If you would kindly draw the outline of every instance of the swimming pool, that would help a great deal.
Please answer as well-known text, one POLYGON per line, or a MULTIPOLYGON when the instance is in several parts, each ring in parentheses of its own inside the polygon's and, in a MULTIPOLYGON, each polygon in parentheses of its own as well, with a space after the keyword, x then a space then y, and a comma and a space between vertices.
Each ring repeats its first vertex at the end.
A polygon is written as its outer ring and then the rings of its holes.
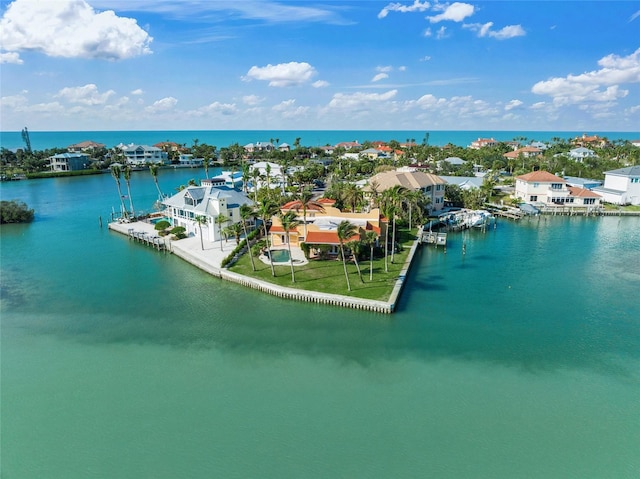
POLYGON ((289 251, 287 250, 270 250, 271 256, 272 256, 272 260, 274 263, 285 262, 289 262, 290 258, 289 251))

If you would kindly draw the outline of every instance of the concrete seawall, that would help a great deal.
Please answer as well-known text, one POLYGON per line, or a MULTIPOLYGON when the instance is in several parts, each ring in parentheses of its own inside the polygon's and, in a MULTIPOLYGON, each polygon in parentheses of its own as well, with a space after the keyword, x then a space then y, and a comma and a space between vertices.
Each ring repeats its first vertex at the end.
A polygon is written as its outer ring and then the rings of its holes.
MULTIPOLYGON (((190 238, 177 241, 171 241, 167 239, 167 250, 187 262, 212 275, 280 298, 317 303, 387 314, 393 313, 403 288, 414 256, 419 243, 415 241, 412 246, 390 296, 388 302, 356 298, 349 296, 317 292, 276 285, 271 283, 232 272, 220 266, 224 251, 220 252, 216 249, 202 250, 198 238, 190 238)), ((128 236, 131 230, 153 230, 152 226, 144 223, 133 223, 129 224, 109 223, 109 229, 128 236)))

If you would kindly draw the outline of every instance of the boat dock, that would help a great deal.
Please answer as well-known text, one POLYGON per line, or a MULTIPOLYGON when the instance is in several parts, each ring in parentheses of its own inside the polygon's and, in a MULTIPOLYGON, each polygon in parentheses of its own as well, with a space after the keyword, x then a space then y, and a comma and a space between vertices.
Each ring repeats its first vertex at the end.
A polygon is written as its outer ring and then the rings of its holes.
POLYGON ((155 236, 143 231, 136 231, 132 228, 128 228, 127 233, 129 239, 150 246, 159 251, 168 250, 167 245, 164 237, 155 236))

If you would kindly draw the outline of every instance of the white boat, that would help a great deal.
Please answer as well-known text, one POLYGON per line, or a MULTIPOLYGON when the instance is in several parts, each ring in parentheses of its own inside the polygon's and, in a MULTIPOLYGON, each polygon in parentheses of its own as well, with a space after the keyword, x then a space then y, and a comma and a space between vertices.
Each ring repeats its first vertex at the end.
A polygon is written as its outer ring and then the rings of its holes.
POLYGON ((472 214, 469 219, 469 227, 481 227, 489 223, 493 217, 491 213, 485 210, 474 210, 472 214))

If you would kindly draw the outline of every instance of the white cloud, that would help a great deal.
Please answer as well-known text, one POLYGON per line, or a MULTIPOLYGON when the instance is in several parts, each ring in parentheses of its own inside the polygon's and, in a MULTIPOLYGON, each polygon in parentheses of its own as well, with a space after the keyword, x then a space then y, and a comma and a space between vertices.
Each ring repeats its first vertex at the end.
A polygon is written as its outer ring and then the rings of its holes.
POLYGON ((569 75, 563 78, 560 77, 538 82, 533 86, 531 91, 536 94, 551 96, 556 105, 573 104, 587 101, 604 102, 612 101, 627 96, 629 92, 620 88, 620 84, 629 83, 640 83, 640 48, 633 53, 625 57, 612 54, 602 58, 597 63, 603 68, 578 75, 569 75))
POLYGON ((374 82, 376 82, 387 78, 390 76, 386 73, 378 73, 373 77, 371 81, 374 82))
POLYGON ((317 81, 312 83, 311 86, 315 88, 322 88, 327 87, 330 85, 329 82, 323 80, 319 80, 317 81))
POLYGON ((426 55, 419 60, 419 61, 423 62, 431 60, 431 56, 427 55, 426 55))
POLYGON ((28 101, 27 97, 23 94, 6 96, 0 98, 0 106, 4 108, 9 108, 17 110, 27 105, 28 101))
POLYGON ((438 30, 436 34, 436 39, 440 40, 448 37, 447 33, 446 28, 445 26, 441 26, 438 30))
POLYGON ((473 5, 459 2, 448 5, 434 5, 434 9, 439 10, 443 10, 443 13, 433 16, 428 16, 427 19, 432 23, 437 23, 443 21, 448 21, 461 22, 466 18, 474 14, 475 8, 473 5))
POLYGON ((150 113, 156 113, 168 111, 174 108, 178 101, 178 100, 173 97, 166 97, 156 101, 151 105, 145 108, 146 111, 150 113))
POLYGON ((356 109, 365 107, 375 103, 386 102, 394 98, 397 94, 398 90, 394 89, 383 93, 368 93, 358 92, 351 94, 336 93, 333 97, 328 106, 331 108, 344 109, 356 109))
POLYGON ((629 23, 633 21, 637 18, 640 17, 640 9, 633 14, 631 16, 628 21, 629 23))
POLYGON ((273 106, 272 109, 280 114, 283 118, 292 118, 299 117, 305 115, 309 111, 309 107, 302 107, 304 106, 296 107, 295 104, 295 99, 291 99, 280 102, 278 105, 273 106))
POLYGON ((414 3, 410 5, 403 5, 397 2, 391 3, 384 7, 378 14, 378 18, 385 18, 391 11, 404 13, 411 12, 422 12, 428 9, 431 5, 427 2, 421 2, 418 0, 414 0, 414 3))
POLYGON ((143 93, 145 92, 141 89, 136 89, 132 91, 131 90, 130 94, 133 95, 137 96, 145 94, 143 93))
POLYGON ((247 95, 242 97, 242 100, 244 104, 251 106, 255 106, 264 101, 264 98, 262 98, 256 95, 247 95))
POLYGON ((386 73, 390 72, 394 69, 393 68, 392 66, 377 66, 376 69, 376 71, 386 73))
POLYGON ((87 84, 87 85, 76 87, 66 87, 60 90, 55 96, 56 98, 60 98, 72 103, 76 103, 90 106, 95 105, 100 105, 106 103, 110 96, 116 93, 112 90, 109 90, 103 93, 99 93, 98 88, 95 84, 87 84))
POLYGON ((220 114, 224 116, 228 116, 236 114, 239 111, 235 103, 223 103, 216 101, 210 104, 199 109, 197 114, 201 115, 204 114, 208 114, 212 113, 216 114, 220 114))
POLYGON ((517 109, 519 107, 523 105, 523 102, 519 100, 515 99, 510 101, 504 106, 505 111, 509 111, 513 109, 517 109))
POLYGON ((119 17, 112 11, 97 12, 83 0, 60 0, 50 1, 16 0, 7 7, 0 23, 0 44, 2 49, 8 52, 37 51, 51 57, 74 57, 118 60, 151 53, 149 46, 153 39, 139 27, 135 19, 119 17))
POLYGON ((268 81, 270 86, 281 87, 300 85, 310 80, 317 72, 309 63, 303 62, 291 62, 274 65, 269 64, 263 67, 252 66, 245 77, 248 80, 252 79, 268 81))
POLYGON ((525 30, 519 25, 509 25, 497 31, 490 30, 493 26, 493 22, 488 22, 484 24, 464 24, 463 28, 469 29, 477 33, 477 37, 488 37, 503 40, 526 35, 525 30))
POLYGON ((0 53, 0 64, 6 63, 11 64, 22 64, 24 60, 22 60, 17 52, 9 52, 7 53, 0 53))

